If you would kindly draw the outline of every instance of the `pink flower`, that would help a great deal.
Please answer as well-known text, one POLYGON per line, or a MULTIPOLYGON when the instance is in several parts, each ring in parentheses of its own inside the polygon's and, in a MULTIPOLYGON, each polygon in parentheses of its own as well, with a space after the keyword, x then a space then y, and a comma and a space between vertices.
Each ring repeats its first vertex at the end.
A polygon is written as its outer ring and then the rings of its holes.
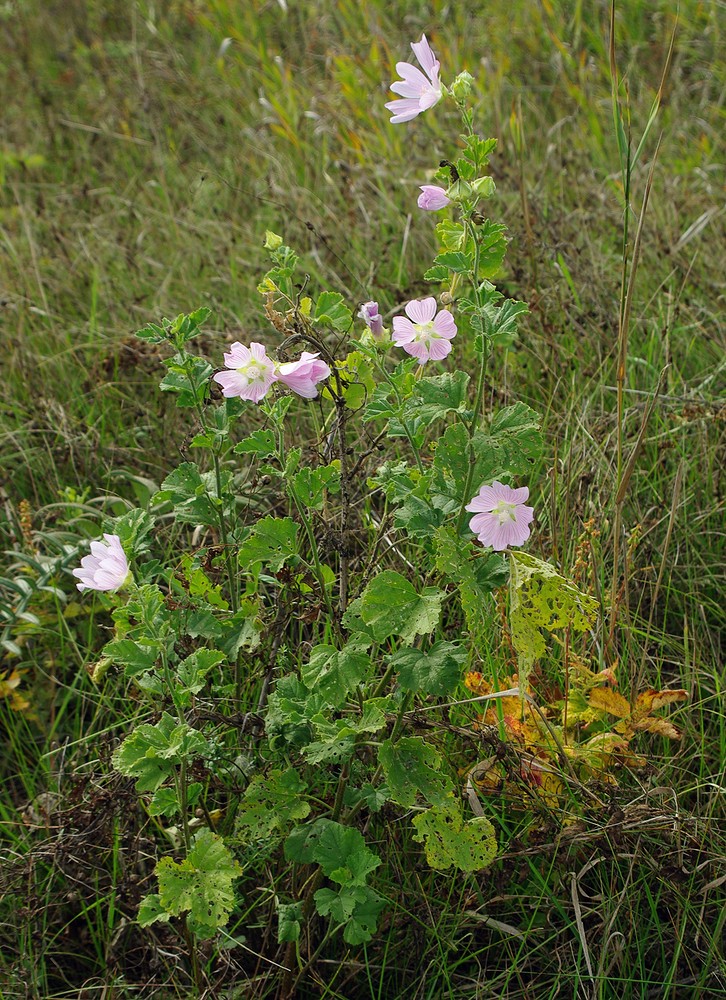
POLYGON ((217 373, 212 378, 221 386, 224 397, 237 397, 257 403, 265 396, 277 378, 275 363, 267 356, 265 346, 252 342, 249 348, 236 341, 231 347, 229 353, 224 354, 224 362, 228 370, 217 373))
POLYGON ((81 581, 77 585, 77 589, 82 592, 87 589, 102 591, 116 591, 126 582, 130 575, 129 566, 119 536, 112 534, 103 534, 107 544, 96 540, 91 543, 91 554, 82 558, 80 568, 73 570, 73 575, 81 581))
POLYGON ((300 359, 295 362, 277 364, 277 376, 280 381, 302 397, 310 399, 317 397, 318 393, 317 384, 331 376, 331 370, 326 363, 318 359, 319 355, 315 353, 303 352, 300 359))
POLYGON ((442 310, 436 313, 436 301, 433 296, 422 300, 413 300, 406 304, 405 311, 408 318, 399 316, 394 317, 392 338, 395 344, 411 355, 418 358, 421 364, 431 359, 440 361, 449 354, 452 348, 450 341, 456 336, 457 328, 452 314, 447 310, 442 310))
POLYGON ((475 512, 475 516, 469 522, 470 529, 478 536, 478 540, 485 546, 490 546, 496 551, 502 551, 511 546, 522 546, 530 536, 530 525, 534 516, 533 508, 524 504, 530 494, 527 487, 513 489, 495 480, 491 486, 483 485, 478 494, 466 507, 467 511, 475 512))
POLYGON ((375 338, 380 338, 383 334, 383 321, 378 310, 378 303, 373 301, 362 304, 357 316, 362 319, 366 324, 375 338))
POLYGON ((384 106, 393 113, 391 123, 405 122, 413 119, 419 114, 437 103, 442 96, 442 85, 438 78, 440 64, 429 45, 425 35, 423 35, 418 43, 411 43, 412 50, 424 73, 412 64, 407 62, 396 63, 396 71, 402 77, 402 81, 395 81, 390 88, 394 93, 402 95, 402 99, 391 101, 384 106))
POLYGON ((437 211, 445 207, 450 204, 450 200, 443 188, 433 185, 424 185, 420 187, 422 193, 419 197, 417 203, 419 208, 428 211, 437 211))

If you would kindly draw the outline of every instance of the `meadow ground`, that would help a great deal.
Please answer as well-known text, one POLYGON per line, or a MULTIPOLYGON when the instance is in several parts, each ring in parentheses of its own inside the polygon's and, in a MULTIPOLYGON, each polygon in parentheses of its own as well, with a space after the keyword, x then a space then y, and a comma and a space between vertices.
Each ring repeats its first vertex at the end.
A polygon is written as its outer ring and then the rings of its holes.
MULTIPOLYGON (((476 122, 499 142, 492 164, 498 215, 513 239, 498 285, 531 308, 489 394, 494 403, 520 398, 543 413, 547 446, 535 488, 540 500, 534 549, 572 573, 583 531, 589 532, 587 580, 605 607, 610 586, 617 443, 616 368, 625 222, 624 194, 612 113, 608 5, 517 0, 504 4, 330 0, 169 0, 163 3, 10 1, 0 4, 2 126, 0 134, 0 397, 2 682, 0 976, 2 997, 189 996, 188 973, 178 946, 132 923, 143 883, 151 874, 157 841, 127 783, 118 784, 108 757, 140 706, 88 677, 109 622, 72 594, 77 540, 97 535, 102 514, 146 505, 185 448, 191 426, 158 390, 159 357, 133 333, 148 322, 206 305, 214 311, 200 347, 216 365, 230 339, 252 339, 266 324, 255 287, 266 267, 264 231, 272 228, 300 253, 311 284, 341 292, 353 305, 375 297, 384 313, 429 290, 421 277, 435 249, 432 219, 414 208, 419 183, 450 148, 457 123, 446 111, 423 118, 417 128, 390 125, 384 107, 395 64, 425 29, 448 76, 467 68, 477 81, 476 122), (123 861, 132 841, 148 861, 129 873, 123 861)), ((725 997, 723 597, 724 572, 724 277, 724 10, 717 0, 664 0, 623 0, 616 9, 616 55, 634 151, 641 140, 676 35, 661 106, 632 175, 629 259, 650 170, 653 177, 633 291, 623 421, 625 455, 639 449, 622 512, 626 543, 617 638, 621 689, 630 697, 646 686, 685 688, 690 698, 671 715, 684 734, 677 743, 653 735, 641 745, 647 766, 604 791, 610 812, 568 833, 492 803, 503 833, 495 866, 475 877, 433 874, 382 824, 376 829, 395 843, 386 871, 390 912, 371 945, 352 949, 331 938, 297 987, 299 996, 394 998, 725 997)), ((270 895, 255 890, 283 874, 256 872, 239 907, 235 947, 204 953, 211 996, 273 996, 278 987, 270 895)), ((466 345, 456 342, 457 361, 466 368, 466 345)))

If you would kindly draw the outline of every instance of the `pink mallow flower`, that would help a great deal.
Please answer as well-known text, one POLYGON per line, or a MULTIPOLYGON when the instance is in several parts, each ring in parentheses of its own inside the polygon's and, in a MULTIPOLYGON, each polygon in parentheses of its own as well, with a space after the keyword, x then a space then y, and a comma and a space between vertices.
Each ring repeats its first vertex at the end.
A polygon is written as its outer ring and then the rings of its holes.
POLYGON ((466 507, 466 511, 475 512, 475 516, 469 522, 470 529, 478 536, 478 540, 485 546, 490 546, 496 551, 502 551, 511 546, 522 546, 530 536, 530 525, 534 516, 534 508, 524 505, 530 493, 527 487, 513 489, 495 480, 490 486, 486 485, 482 486, 479 492, 466 507))
POLYGON ((421 194, 418 199, 418 207, 427 211, 438 211, 450 204, 450 200, 443 188, 433 185, 420 185, 421 194))
POLYGON ((436 312, 437 305, 434 296, 421 300, 412 300, 405 305, 406 317, 398 316, 393 318, 393 342, 409 354, 418 358, 421 364, 429 360, 441 360, 449 354, 452 348, 450 341, 456 336, 457 328, 452 314, 446 309, 436 312))
POLYGON ((417 60, 424 71, 423 73, 411 63, 403 62, 396 63, 396 70, 403 80, 393 82, 390 88, 394 93, 401 95, 401 99, 391 101, 384 106, 392 113, 391 124, 409 121, 422 112, 435 105, 442 98, 442 86, 438 77, 440 65, 428 43, 426 36, 422 35, 421 40, 417 43, 411 43, 411 47, 417 60))
POLYGON ((71 571, 80 581, 77 585, 77 589, 82 592, 88 589, 99 591, 116 591, 126 582, 130 575, 129 565, 119 537, 114 534, 104 534, 105 543, 98 541, 91 542, 91 554, 82 558, 80 567, 71 571))
POLYGON ((231 344, 230 352, 224 354, 224 362, 228 370, 217 373, 212 377, 222 388, 222 392, 225 397, 237 397, 257 403, 265 396, 274 382, 278 379, 275 363, 267 356, 265 346, 252 342, 249 348, 238 342, 231 344))
POLYGON ((362 304, 357 316, 364 321, 370 330, 372 335, 377 339, 382 337, 384 330, 382 317, 380 316, 378 304, 375 300, 362 304))
POLYGON ((319 355, 315 353, 303 352, 299 360, 294 362, 278 364, 277 369, 277 376, 280 381, 299 395, 310 400, 318 396, 317 383, 329 378, 331 374, 330 367, 323 361, 318 359, 319 355))

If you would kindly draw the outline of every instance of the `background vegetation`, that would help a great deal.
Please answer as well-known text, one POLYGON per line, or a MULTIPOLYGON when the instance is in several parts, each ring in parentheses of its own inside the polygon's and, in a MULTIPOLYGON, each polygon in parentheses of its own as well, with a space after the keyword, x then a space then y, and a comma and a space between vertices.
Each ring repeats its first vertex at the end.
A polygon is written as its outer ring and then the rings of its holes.
MULTIPOLYGON (((549 460, 531 491, 538 501, 535 550, 572 572, 584 523, 595 518, 586 560, 593 587, 608 590, 616 428, 615 371, 624 215, 621 175, 613 127, 607 4, 516 0, 506 4, 309 0, 182 0, 157 3, 7 2, 0 5, 3 122, 0 146, 0 317, 2 356, 0 427, 3 653, 0 707, 7 741, 0 765, 3 996, 185 996, 186 971, 169 943, 134 928, 133 917, 157 850, 128 783, 112 772, 108 757, 130 723, 87 676, 106 622, 70 594, 79 538, 97 533, 100 514, 147 502, 183 450, 190 429, 158 389, 159 357, 132 334, 150 320, 209 305, 215 317, 200 347, 216 364, 229 340, 250 341, 265 325, 255 287, 267 264, 260 244, 270 227, 300 252, 313 281, 359 302, 375 297, 384 313, 428 289, 420 278, 435 249, 431 218, 415 209, 417 187, 450 144, 455 118, 428 114, 416 127, 390 126, 384 106, 395 63, 426 29, 447 79, 467 68, 479 83, 478 123, 500 141, 493 163, 499 211, 513 239, 499 287, 532 309, 495 389, 498 403, 513 395, 545 413, 549 460)), ((542 827, 539 843, 513 826, 496 865, 477 880, 440 876, 410 862, 407 844, 389 874, 393 912, 371 947, 322 954, 302 995, 338 997, 697 997, 726 995, 723 937, 723 581, 724 291, 723 9, 716 0, 683 0, 662 110, 634 173, 632 203, 639 207, 661 129, 633 307, 625 418, 628 441, 634 443, 663 368, 667 371, 627 495, 628 562, 622 609, 621 684, 685 687, 691 700, 676 712, 682 742, 649 741, 649 768, 612 794, 610 824, 564 836, 542 827)), ((629 95, 633 142, 637 147, 661 79, 676 18, 674 1, 624 0, 616 12, 617 63, 629 95)), ((214 996, 273 996, 276 972, 265 956, 269 931, 266 899, 249 896, 239 916, 240 946, 207 957, 214 996)), ((458 361, 466 367, 466 345, 455 342, 458 361)))

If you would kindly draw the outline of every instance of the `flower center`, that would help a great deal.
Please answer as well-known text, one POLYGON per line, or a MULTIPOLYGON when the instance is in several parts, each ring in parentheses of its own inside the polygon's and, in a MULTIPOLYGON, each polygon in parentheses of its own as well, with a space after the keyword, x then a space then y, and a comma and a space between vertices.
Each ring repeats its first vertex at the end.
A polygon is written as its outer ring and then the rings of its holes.
POLYGON ((500 525, 503 525, 509 522, 516 522, 516 504, 505 501, 500 501, 494 508, 493 506, 491 513, 497 517, 500 525))
POLYGON ((264 377, 266 373, 266 367, 258 362, 256 361, 252 361, 237 370, 251 381, 254 381, 264 377))
POLYGON ((419 342, 424 341, 429 342, 434 339, 439 339, 439 336, 434 326, 433 320, 423 324, 413 323, 416 333, 416 338, 419 342))

